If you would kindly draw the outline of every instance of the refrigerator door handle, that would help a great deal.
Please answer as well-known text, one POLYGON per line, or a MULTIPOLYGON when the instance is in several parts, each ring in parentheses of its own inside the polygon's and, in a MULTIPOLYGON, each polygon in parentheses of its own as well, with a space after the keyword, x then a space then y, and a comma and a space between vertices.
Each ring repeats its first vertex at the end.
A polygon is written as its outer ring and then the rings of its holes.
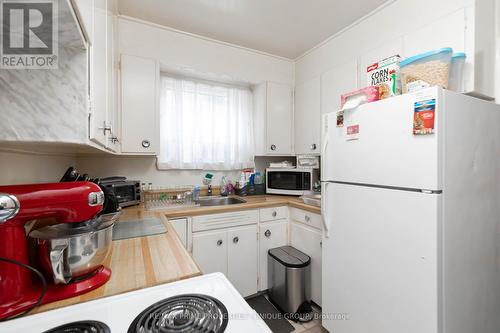
POLYGON ((324 189, 321 200, 322 200, 321 205, 321 215, 323 226, 324 232, 324 236, 329 239, 329 230, 328 217, 326 213, 326 209, 327 195, 328 191, 327 190, 330 183, 326 182, 324 184, 324 189))
POLYGON ((323 140, 322 141, 321 160, 321 169, 324 173, 326 161, 326 151, 328 144, 328 131, 324 136, 323 140))

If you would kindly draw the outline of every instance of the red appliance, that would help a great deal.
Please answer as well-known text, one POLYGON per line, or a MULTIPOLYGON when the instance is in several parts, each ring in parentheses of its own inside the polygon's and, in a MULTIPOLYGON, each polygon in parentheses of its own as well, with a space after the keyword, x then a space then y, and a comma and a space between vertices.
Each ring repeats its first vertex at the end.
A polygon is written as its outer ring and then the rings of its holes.
POLYGON ((43 284, 38 267, 30 262, 28 241, 25 226, 29 222, 35 219, 50 218, 56 219, 58 223, 77 223, 87 221, 95 217, 103 209, 104 195, 99 186, 91 182, 73 182, 69 183, 59 183, 26 185, 0 186, 0 319, 8 318, 28 311, 34 306, 76 296, 90 291, 99 287, 107 282, 111 276, 111 271, 107 268, 101 267, 93 274, 80 280, 61 285, 57 285, 50 282, 43 284))

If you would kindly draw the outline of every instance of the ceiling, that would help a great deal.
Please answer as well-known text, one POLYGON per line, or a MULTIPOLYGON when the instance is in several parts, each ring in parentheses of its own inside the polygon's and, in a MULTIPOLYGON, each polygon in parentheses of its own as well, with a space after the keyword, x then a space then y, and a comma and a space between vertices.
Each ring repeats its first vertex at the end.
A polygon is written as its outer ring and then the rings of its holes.
POLYGON ((140 0, 118 0, 120 14, 148 21, 180 30, 276 55, 291 59, 295 59, 305 52, 355 21, 383 4, 386 0, 140 0))

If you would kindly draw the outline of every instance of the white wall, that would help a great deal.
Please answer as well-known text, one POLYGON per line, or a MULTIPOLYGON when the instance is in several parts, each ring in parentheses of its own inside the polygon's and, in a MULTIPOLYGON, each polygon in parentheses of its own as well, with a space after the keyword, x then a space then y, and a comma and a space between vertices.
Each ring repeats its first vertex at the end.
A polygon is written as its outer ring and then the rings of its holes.
POLYGON ((376 61, 398 53, 403 57, 410 56, 417 53, 442 47, 453 47, 455 51, 465 51, 468 55, 470 63, 474 55, 473 48, 474 36, 464 36, 464 19, 469 24, 474 24, 473 0, 398 0, 390 2, 385 6, 355 24, 299 58, 296 63, 296 85, 320 75, 330 69, 357 61, 358 71, 358 87, 366 86, 364 74, 367 66, 376 61))
POLYGON ((198 37, 154 24, 125 17, 120 17, 118 21, 119 47, 120 53, 129 54, 157 59, 161 64, 162 68, 170 68, 197 75, 207 74, 212 76, 232 81, 256 84, 266 81, 272 81, 294 85, 294 62, 289 60, 221 42, 198 37))
MULTIPOLYGON (((201 185, 204 175, 210 171, 196 170, 156 170, 156 157, 116 156, 108 156, 100 157, 78 157, 76 163, 78 170, 82 173, 87 173, 92 176, 100 177, 119 176, 125 176, 129 179, 134 180, 139 180, 145 183, 151 183, 155 186, 194 185, 201 185)), ((222 175, 225 175, 234 181, 238 179, 239 175, 238 171, 217 172, 211 171, 214 175, 213 181, 213 185, 219 186, 222 175)))
POLYGON ((30 153, 4 152, 0 151, 0 185, 25 184, 35 183, 58 182, 66 170, 70 166, 75 165, 76 161, 75 157, 69 156, 41 155, 30 153))
MULTIPOLYGON (((232 45, 195 36, 157 25, 125 17, 118 17, 118 45, 120 54, 128 54, 150 58, 158 60, 163 71, 172 71, 189 76, 202 77, 208 79, 252 85, 267 81, 279 82, 294 86, 294 65, 293 61, 232 45)), ((203 176, 206 172, 201 170, 169 171, 156 169, 156 157, 111 157, 109 158, 79 158, 77 165, 79 169, 90 174, 102 176, 123 175, 131 179, 137 179, 157 185, 175 185, 200 184, 203 176)), ((234 180, 238 174, 237 170, 226 172, 215 172, 214 185, 218 185, 221 175, 226 174, 234 180)))

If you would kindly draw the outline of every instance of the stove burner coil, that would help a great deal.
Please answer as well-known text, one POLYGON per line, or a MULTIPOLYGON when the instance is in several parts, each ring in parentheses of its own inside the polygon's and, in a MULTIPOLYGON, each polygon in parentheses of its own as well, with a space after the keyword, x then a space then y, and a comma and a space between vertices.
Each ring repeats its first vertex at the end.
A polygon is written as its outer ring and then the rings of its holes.
POLYGON ((228 323, 228 313, 226 307, 218 300, 210 296, 197 294, 185 294, 168 298, 158 302, 148 307, 136 317, 128 329, 128 333, 176 333, 180 332, 185 333, 223 333, 228 323))
POLYGON ((78 321, 59 326, 43 333, 111 333, 109 327, 105 324, 101 322, 95 321, 78 321))

